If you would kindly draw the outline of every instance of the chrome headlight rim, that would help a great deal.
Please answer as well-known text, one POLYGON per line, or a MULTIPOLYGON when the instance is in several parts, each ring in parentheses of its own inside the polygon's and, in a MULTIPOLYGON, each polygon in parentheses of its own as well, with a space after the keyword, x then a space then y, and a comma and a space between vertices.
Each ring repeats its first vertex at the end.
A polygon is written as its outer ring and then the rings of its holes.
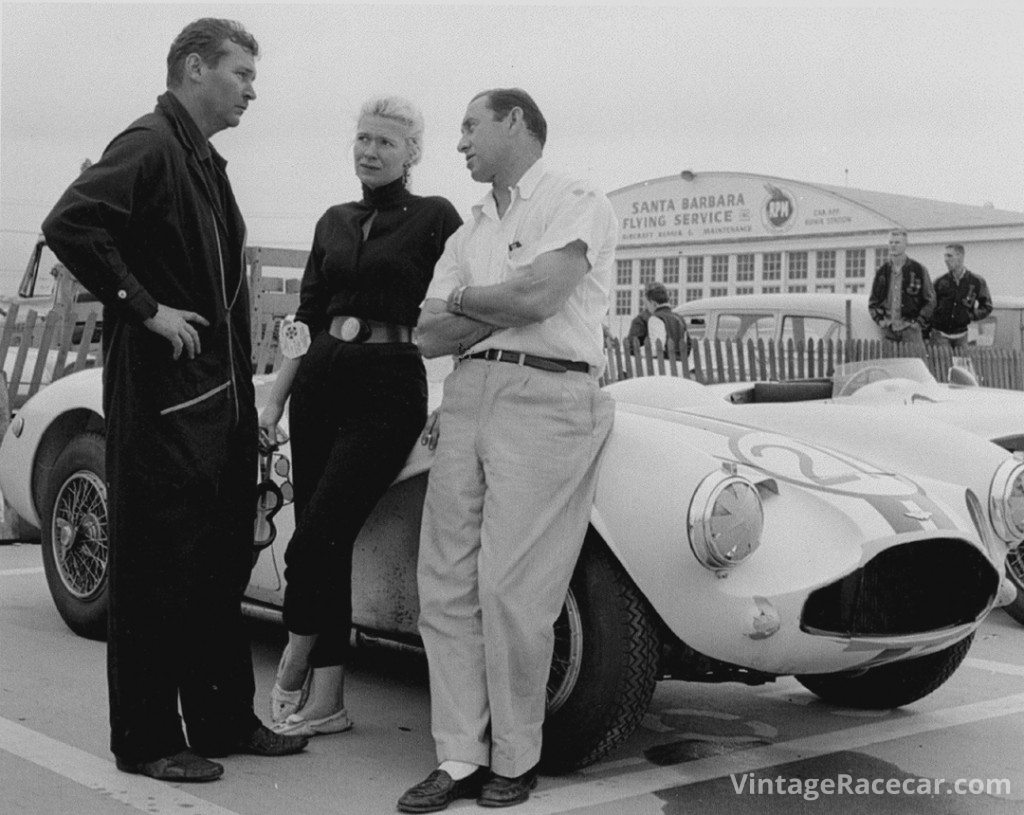
POLYGON ((691 500, 688 516, 688 535, 691 550, 700 564, 709 570, 718 571, 732 568, 747 560, 760 545, 764 522, 764 513, 762 500, 756 485, 745 477, 725 472, 709 474, 698 486, 691 500), (718 534, 715 528, 716 508, 720 499, 729 494, 731 490, 734 497, 738 489, 752 500, 745 505, 755 507, 756 517, 752 519, 754 532, 748 541, 735 543, 726 551, 719 545, 718 534))
POLYGON ((1013 458, 1002 463, 994 474, 990 489, 989 504, 989 514, 992 527, 1001 540, 1009 544, 1013 544, 1024 541, 1024 513, 1017 502, 1024 501, 1024 464, 1013 458))

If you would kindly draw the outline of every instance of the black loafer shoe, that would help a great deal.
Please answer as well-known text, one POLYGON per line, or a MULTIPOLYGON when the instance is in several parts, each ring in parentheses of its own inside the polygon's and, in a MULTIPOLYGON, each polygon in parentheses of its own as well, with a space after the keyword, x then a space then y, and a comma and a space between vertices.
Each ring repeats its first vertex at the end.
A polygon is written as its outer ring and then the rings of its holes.
POLYGON ((248 754, 271 757, 290 755, 301 751, 308 745, 308 737, 278 734, 261 724, 248 735, 231 743, 217 745, 213 744, 197 743, 193 745, 196 752, 205 757, 222 757, 232 754, 248 754))
POLYGON ((496 774, 492 774, 483 785, 480 795, 476 801, 479 806, 496 808, 515 805, 526 801, 529 797, 530 793, 537 785, 537 772, 534 768, 519 776, 510 778, 496 774))
POLYGON ((127 773, 144 775, 161 781, 178 782, 204 782, 216 780, 223 775, 224 767, 220 764, 206 759, 187 749, 172 755, 149 761, 137 762, 130 762, 117 757, 115 762, 118 769, 127 773))
POLYGON ((397 805, 398 811, 408 813, 425 813, 439 811, 447 808, 452 801, 462 798, 474 798, 480 795, 482 785, 488 774, 487 767, 481 767, 466 778, 456 781, 444 770, 435 770, 423 781, 407 790, 400 798, 397 805))

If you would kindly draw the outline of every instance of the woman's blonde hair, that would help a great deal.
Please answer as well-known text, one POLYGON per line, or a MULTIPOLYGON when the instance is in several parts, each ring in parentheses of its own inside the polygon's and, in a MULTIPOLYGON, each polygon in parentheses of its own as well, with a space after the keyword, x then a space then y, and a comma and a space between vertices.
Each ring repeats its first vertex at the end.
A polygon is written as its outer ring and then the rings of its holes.
POLYGON ((413 103, 403 97, 395 96, 378 96, 368 100, 363 104, 358 118, 370 115, 389 119, 402 125, 405 130, 405 139, 410 155, 410 166, 418 163, 422 156, 422 147, 424 128, 424 120, 421 112, 413 103))

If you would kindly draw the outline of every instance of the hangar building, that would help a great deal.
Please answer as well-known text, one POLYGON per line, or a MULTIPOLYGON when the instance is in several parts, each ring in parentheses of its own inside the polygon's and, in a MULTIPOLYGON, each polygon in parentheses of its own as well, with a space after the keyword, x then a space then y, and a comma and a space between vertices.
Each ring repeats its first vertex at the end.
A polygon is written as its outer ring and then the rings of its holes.
POLYGON ((855 189, 738 172, 684 172, 680 174, 637 183, 609 193, 620 228, 609 328, 614 336, 625 336, 631 318, 640 309, 644 284, 657 279, 667 286, 672 303, 730 294, 786 292, 867 292, 875 270, 887 258, 889 231, 896 226, 908 230, 908 255, 926 265, 933 279, 946 272, 943 253, 946 243, 964 243, 966 267, 985 277, 993 294, 1024 295, 1024 213, 855 189))

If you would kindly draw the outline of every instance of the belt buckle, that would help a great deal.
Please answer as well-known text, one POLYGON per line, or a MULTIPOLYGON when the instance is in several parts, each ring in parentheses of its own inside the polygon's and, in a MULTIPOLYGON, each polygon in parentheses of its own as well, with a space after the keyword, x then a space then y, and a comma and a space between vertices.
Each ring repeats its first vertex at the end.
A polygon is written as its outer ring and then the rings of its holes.
POLYGON ((347 342, 363 342, 368 339, 372 332, 371 326, 363 320, 357 317, 348 317, 343 322, 340 331, 340 339, 347 342))

